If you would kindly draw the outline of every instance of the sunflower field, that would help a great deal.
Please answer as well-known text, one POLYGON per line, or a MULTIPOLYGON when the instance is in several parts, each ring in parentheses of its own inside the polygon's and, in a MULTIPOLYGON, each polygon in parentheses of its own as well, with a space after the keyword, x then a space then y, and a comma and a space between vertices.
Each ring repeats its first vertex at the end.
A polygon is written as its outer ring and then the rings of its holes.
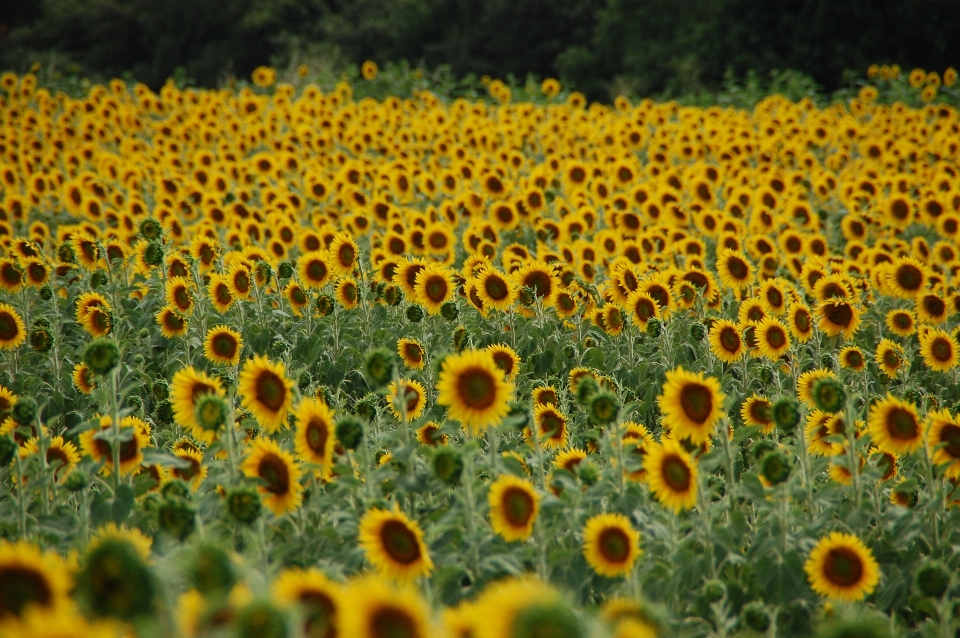
MULTIPOLYGON (((942 74, 874 67, 856 97, 828 104, 769 95, 751 109, 618 99, 610 106, 590 104, 551 79, 515 100, 517 89, 494 79, 483 99, 454 99, 417 89, 410 98, 356 99, 351 84, 283 83, 265 66, 248 83, 217 90, 146 87, 116 80, 74 97, 39 86, 34 75, 0 77, 0 635, 7 637, 637 638, 683 636, 955 636, 960 625, 960 490, 960 113, 952 68, 942 74)), ((356 84, 375 81, 377 66, 367 62, 356 84)))

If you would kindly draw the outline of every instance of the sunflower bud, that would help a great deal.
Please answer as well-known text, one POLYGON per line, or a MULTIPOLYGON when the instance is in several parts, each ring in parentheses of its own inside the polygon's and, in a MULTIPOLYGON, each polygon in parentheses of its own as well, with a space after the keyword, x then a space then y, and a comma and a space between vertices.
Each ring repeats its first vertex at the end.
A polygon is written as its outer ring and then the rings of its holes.
POLYGON ((108 374, 120 364, 120 351, 115 341, 109 338, 101 337, 90 342, 86 347, 83 353, 83 361, 91 370, 95 374, 103 376, 108 374))
POLYGON ((81 568, 76 578, 75 597, 80 607, 90 616, 97 618, 113 618, 123 621, 129 621, 153 614, 157 589, 157 585, 148 565, 144 562, 133 545, 126 540, 104 539, 87 552, 83 559, 81 568))
POLYGON ((293 267, 289 261, 283 261, 278 265, 277 272, 278 278, 283 279, 290 279, 293 275, 293 267))
POLYGON ((50 323, 45 317, 39 317, 33 320, 33 328, 37 328, 50 329, 50 323))
POLYGON ((791 396, 785 395, 776 401, 772 407, 772 416, 778 428, 785 434, 792 432, 797 426, 800 420, 800 407, 798 401, 791 396))
POLYGON ((299 376, 297 381, 298 389, 303 393, 312 383, 312 377, 308 371, 302 371, 299 376))
POLYGON ((762 476, 772 485, 776 485, 787 480, 791 472, 791 466, 789 458, 781 450, 775 450, 765 454, 761 460, 760 468, 762 476))
POLYGON ((195 528, 195 511, 188 502, 180 498, 166 498, 157 510, 157 517, 158 527, 165 533, 181 541, 187 538, 195 528))
POLYGON ((890 638, 891 635, 885 621, 875 615, 859 614, 831 622, 822 628, 817 634, 817 638, 890 638))
POLYGON ((766 632, 772 622, 764 604, 760 602, 752 602, 745 606, 741 613, 741 621, 748 627, 759 632, 766 632))
POLYGON ((819 363, 819 367, 829 370, 835 370, 835 364, 834 359, 829 353, 823 353, 820 357, 819 363))
POLYGON ((132 366, 135 368, 142 368, 145 363, 145 358, 142 354, 138 353, 133 356, 131 360, 132 366))
POLYGON ((441 309, 441 315, 447 320, 452 322, 457 320, 459 317, 459 309, 454 301, 447 301, 442 304, 441 309))
POLYGON ((535 298, 533 291, 526 287, 522 287, 519 291, 518 297, 521 304, 528 307, 534 304, 535 298))
POLYGON ((620 403, 616 395, 610 392, 604 391, 600 391, 589 398, 588 412, 588 421, 594 425, 604 426, 614 421, 619 413, 620 407, 620 403))
POLYGON ((267 600, 259 600, 251 603, 241 610, 236 622, 237 626, 236 635, 240 638, 284 638, 288 635, 285 617, 283 613, 267 600))
POLYGON ((369 422, 375 421, 377 414, 377 406, 379 397, 373 393, 369 393, 356 403, 354 407, 354 413, 369 422))
POLYGON ((90 479, 84 471, 79 469, 74 469, 65 479, 63 485, 69 492, 79 492, 86 489, 90 483, 90 479))
POLYGON ((566 359, 574 359, 576 355, 576 347, 573 343, 568 341, 563 344, 562 349, 563 354, 566 359))
POLYGON ((576 474, 583 484, 589 487, 597 483, 600 476, 600 471, 596 464, 592 462, 580 462, 576 468, 576 474))
POLYGON ((752 451, 755 462, 760 463, 766 454, 777 449, 777 443, 769 439, 760 439, 752 446, 752 451))
POLYGON ((149 241, 153 241, 159 239, 162 234, 162 228, 158 221, 148 217, 141 222, 139 230, 141 236, 149 241))
POLYGON ((652 317, 647 321, 646 331, 651 337, 656 338, 660 336, 662 329, 662 325, 659 319, 652 317))
POLYGON ((226 497, 227 510, 231 516, 237 521, 243 524, 249 525, 253 523, 260 517, 262 508, 261 500, 259 494, 255 489, 243 487, 239 487, 228 491, 226 497))
POLYGON ((143 254, 143 260, 148 266, 155 267, 163 263, 164 255, 164 250, 162 244, 158 241, 150 241, 144 249, 143 254))
POLYGON ((159 423, 165 425, 171 424, 174 419, 174 415, 172 403, 168 400, 164 399, 157 404, 155 410, 155 416, 159 423))
POLYGON ((335 431, 337 441, 347 449, 351 450, 355 450, 360 444, 364 435, 364 428, 363 424, 357 417, 347 416, 337 421, 335 431))
POLYGON ((690 327, 690 333, 691 339, 695 342, 699 342, 703 340, 706 336, 706 328, 703 323, 698 322, 694 322, 690 327))
POLYGON ((463 351, 467 347, 469 340, 469 335, 466 329, 463 325, 457 327, 454 333, 453 342, 454 348, 458 353, 463 351))
MULTIPOLYGON (((395 285, 388 285, 384 287, 381 295, 385 303, 391 307, 395 307, 399 305, 403 297, 402 289, 395 285)), ((408 308, 408 317, 410 312, 408 308)))
POLYGON ((938 562, 927 562, 917 570, 914 581, 916 589, 922 594, 931 598, 939 599, 945 594, 950 582, 950 575, 943 565, 938 562))
POLYGON ((588 349, 596 347, 597 343, 593 337, 588 336, 584 338, 583 343, 585 349, 588 349))
POLYGON ((203 430, 211 432, 217 432, 226 424, 229 409, 227 404, 223 397, 212 393, 201 395, 197 400, 195 408, 195 417, 197 422, 203 430))
POLYGON ((4 468, 12 462, 14 454, 17 450, 18 446, 15 440, 8 435, 0 435, 0 468, 4 468))
POLYGON ((810 635, 812 631, 811 613, 805 602, 798 600, 789 604, 778 613, 776 620, 778 627, 777 634, 796 635, 810 635))
POLYGON ((841 411, 846 401, 846 393, 844 388, 840 381, 833 377, 823 377, 814 382, 811 393, 815 404, 817 408, 825 412, 834 413, 841 411))
POLYGON ((72 246, 68 243, 62 243, 57 250, 57 256, 60 262, 67 264, 74 263, 75 259, 75 254, 72 246))
POLYGON ((378 348, 369 352, 366 357, 364 362, 363 369, 364 375, 372 388, 377 389, 381 388, 390 383, 393 377, 396 367, 393 352, 384 348, 378 348))
POLYGON ((177 479, 173 479, 164 484, 161 490, 162 496, 169 498, 189 499, 190 493, 189 486, 184 481, 177 479))
POLYGON ((38 414, 38 406, 35 400, 30 396, 20 396, 11 411, 11 416, 16 423, 21 426, 31 426, 36 419, 38 414))
POLYGON ((761 382, 765 385, 772 385, 775 381, 775 377, 773 369, 769 367, 763 366, 760 371, 761 382))
POLYGON ((130 408, 133 412, 139 412, 143 407, 143 402, 140 396, 136 395, 130 395, 125 401, 126 406, 130 408))
POLYGON ((453 448, 444 447, 438 450, 433 457, 432 465, 435 476, 444 483, 451 486, 455 486, 459 485, 464 465, 461 454, 453 448))
POLYGON ((585 374, 577 381, 576 400, 582 406, 588 406, 593 396, 601 390, 592 374, 585 374))
POLYGON ((325 385, 322 384, 317 386, 314 392, 315 398, 319 399, 329 406, 332 405, 333 396, 329 388, 325 385))
POLYGON ((511 635, 523 637, 534 636, 549 636, 557 638, 581 638, 584 634, 576 617, 570 608, 558 599, 554 602, 536 602, 520 610, 513 624, 513 631, 511 635))
POLYGON ((92 288, 99 288, 104 286, 108 284, 109 280, 107 274, 102 270, 97 270, 91 275, 90 280, 90 284, 92 288))
POLYGON ((39 290, 39 295, 42 301, 50 301, 53 297, 53 291, 52 287, 48 285, 43 285, 39 290))
POLYGON ((322 294, 317 297, 315 304, 316 312, 321 316, 328 316, 333 312, 334 306, 334 300, 330 295, 322 294))
POLYGON ((187 580, 196 590, 205 595, 229 593, 236 581, 236 577, 232 562, 226 552, 218 546, 211 543, 203 543, 195 549, 191 560, 187 568, 187 580))
POLYGON ((723 582, 713 579, 715 580, 710 580, 705 583, 703 591, 704 598, 711 603, 720 602, 726 593, 726 588, 723 582))
POLYGON ((406 316, 409 321, 413 323, 419 323, 423 319, 424 315, 424 311, 422 307, 418 305, 410 305, 406 310, 406 316))

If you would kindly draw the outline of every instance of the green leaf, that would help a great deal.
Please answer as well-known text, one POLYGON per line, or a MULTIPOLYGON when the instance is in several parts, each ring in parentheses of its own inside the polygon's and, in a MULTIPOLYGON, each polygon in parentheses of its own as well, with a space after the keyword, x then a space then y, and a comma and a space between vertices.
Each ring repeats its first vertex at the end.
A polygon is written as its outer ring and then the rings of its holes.
POLYGON ((174 455, 155 448, 145 448, 143 451, 143 465, 157 465, 181 469, 185 469, 191 466, 189 462, 174 455))

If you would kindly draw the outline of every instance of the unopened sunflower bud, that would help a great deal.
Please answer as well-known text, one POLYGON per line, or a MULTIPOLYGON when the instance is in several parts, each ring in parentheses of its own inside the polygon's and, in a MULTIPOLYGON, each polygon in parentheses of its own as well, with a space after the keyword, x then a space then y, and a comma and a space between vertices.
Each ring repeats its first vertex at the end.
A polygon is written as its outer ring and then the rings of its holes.
POLYGON ((660 336, 662 329, 662 325, 658 318, 653 317, 648 320, 646 328, 646 333, 655 338, 660 336))
POLYGON ((158 400, 164 400, 168 398, 169 394, 169 387, 165 379, 156 379, 151 386, 151 392, 154 398, 158 400))
POLYGON ((63 485, 69 492, 79 492, 87 488, 90 484, 90 479, 84 470, 74 469, 64 480, 63 485))
POLYGON ((302 371, 299 376, 297 385, 299 390, 303 392, 311 385, 312 381, 312 377, 308 371, 302 371))
POLYGON ((46 353, 52 348, 52 337, 46 328, 36 328, 29 334, 29 341, 32 348, 39 353, 46 353))
POLYGON ((90 280, 90 284, 92 288, 97 288, 102 287, 108 284, 109 280, 107 273, 102 270, 97 270, 91 275, 90 280))
POLYGON ((700 342, 705 338, 706 334, 706 329, 703 323, 698 322, 694 322, 690 327, 690 331, 691 339, 695 342, 700 342))
POLYGON ((15 440, 10 436, 5 434, 0 436, 0 468, 3 468, 10 464, 17 450, 18 446, 15 440))
POLYGON ((196 590, 205 595, 217 594, 222 595, 228 594, 236 582, 236 576, 232 561, 226 551, 214 544, 208 542, 200 545, 194 550, 187 568, 187 580, 196 590))
MULTIPOLYGON (((392 307, 398 306, 402 300, 403 296, 402 290, 397 285, 388 285, 384 287, 381 296, 386 304, 392 307)), ((409 308, 408 310, 408 318, 409 316, 409 308)))
POLYGON ((72 246, 68 243, 62 243, 57 250, 57 256, 60 262, 67 264, 73 263, 75 260, 75 254, 72 246))
POLYGON ((255 522, 261 516, 262 504, 259 494, 255 489, 242 487, 228 491, 226 497, 227 510, 234 519, 243 524, 249 525, 255 522))
POLYGON ((337 421, 335 430, 336 440, 345 448, 351 450, 355 450, 360 444, 364 435, 364 427, 359 418, 348 416, 337 421))
POLYGON ((135 412, 137 412, 141 410, 143 406, 143 402, 140 396, 136 395, 131 395, 126 398, 125 402, 126 406, 135 412))
POLYGON ((15 423, 20 426, 31 426, 37 418, 38 412, 38 406, 36 401, 30 396, 20 396, 11 411, 11 416, 15 423))
POLYGON ((195 518, 196 512, 185 499, 178 498, 166 498, 157 510, 157 517, 158 527, 165 533, 181 541, 185 540, 194 530, 196 523, 195 518))
POLYGON ((45 285, 40 288, 39 292, 40 298, 44 301, 50 301, 53 297, 53 291, 52 287, 48 285, 45 285))
POLYGON ((375 421, 377 414, 377 406, 379 398, 375 393, 369 393, 356 403, 354 407, 354 413, 369 422, 375 421))
POLYGON ((576 392, 576 401, 582 406, 588 406, 593 396, 599 392, 600 388, 592 374, 585 374, 577 381, 576 392))
POLYGON ((447 301, 441 305, 441 314, 447 321, 456 321, 459 317, 459 310, 455 302, 451 301, 447 301))
POLYGON ((726 588, 723 582, 714 579, 706 582, 703 590, 703 594, 707 601, 711 603, 718 602, 723 599, 723 598, 726 593, 726 588))
POLYGON ((413 323, 419 323, 423 319, 424 315, 424 311, 422 307, 418 305, 410 305, 406 310, 406 316, 409 321, 413 323))
POLYGON ((120 351, 115 341, 109 338, 101 337, 90 342, 86 347, 83 354, 83 361, 90 369, 95 374, 103 376, 108 374, 120 364, 120 351))
POLYGON ((366 357, 363 366, 364 375, 370 385, 374 389, 378 389, 383 387, 391 382, 396 369, 396 365, 393 352, 384 348, 378 348, 369 352, 366 357))
POLYGON ((839 380, 831 376, 818 379, 814 382, 811 391, 814 403, 818 409, 830 413, 836 413, 842 410, 846 401, 846 392, 843 386, 839 380))
POLYGON ((761 460, 760 466, 762 476, 772 485, 776 485, 787 480, 791 472, 791 466, 790 461, 786 454, 779 450, 774 450, 766 454, 761 460))
POLYGON ((289 261, 282 261, 278 266, 277 270, 277 274, 280 279, 290 279, 293 275, 293 267, 289 261))
POLYGON ((741 619, 746 626, 758 632, 766 632, 771 623, 770 616, 764 604, 760 602, 752 602, 745 606, 741 613, 741 619))
POLYGON ((457 327, 454 333, 453 341, 453 345, 456 352, 462 352, 467 347, 469 340, 469 336, 466 328, 462 325, 457 327))
POLYGON ((96 618, 111 618, 127 622, 153 615, 157 592, 157 583, 148 565, 131 542, 112 538, 106 538, 91 546, 81 561, 81 567, 75 578, 74 597, 81 609, 89 616, 96 618))
POLYGON ((785 434, 791 433, 798 426, 800 419, 800 407, 798 401, 791 396, 785 395, 776 401, 772 407, 772 412, 773 418, 778 428, 785 434))
POLYGON ((461 478, 464 465, 461 454, 453 448, 444 447, 438 450, 434 455, 432 465, 435 476, 444 483, 448 485, 455 486, 459 485, 461 478))
POLYGON ((236 635, 243 638, 286 638, 288 631, 285 615, 269 600, 264 599, 252 602, 241 610, 236 620, 236 635))
POLYGON ((159 239, 162 234, 162 228, 158 221, 148 217, 141 222, 139 230, 141 236, 149 241, 153 241, 159 239))
POLYGON ((610 392, 604 391, 600 391, 589 398, 588 411, 588 421, 593 425, 604 426, 612 422, 616 419, 620 409, 620 404, 616 395, 610 392))
POLYGON ((530 306, 534 304, 535 298, 534 293, 528 288, 524 287, 520 288, 518 297, 521 304, 525 306, 530 306))
POLYGON ((143 261, 149 266, 156 267, 163 263, 164 255, 164 250, 162 244, 158 241, 150 241, 144 249, 143 256, 143 261))
POLYGON ((595 463, 591 462, 582 462, 576 466, 576 473, 579 479, 588 487, 596 484, 599 479, 600 475, 599 469, 595 463))
POLYGON ((223 428, 227 421, 229 408, 224 398, 215 394, 210 393, 201 395, 197 400, 195 407, 195 418, 198 425, 204 430, 210 432, 218 432, 223 428))
POLYGON ((937 599, 941 598, 946 592, 950 582, 950 574, 941 563, 933 561, 924 564, 917 570, 914 581, 916 588, 922 595, 937 599))
POLYGON ((334 306, 334 300, 330 295, 322 294, 317 297, 315 304, 315 309, 320 316, 328 316, 333 312, 334 306))

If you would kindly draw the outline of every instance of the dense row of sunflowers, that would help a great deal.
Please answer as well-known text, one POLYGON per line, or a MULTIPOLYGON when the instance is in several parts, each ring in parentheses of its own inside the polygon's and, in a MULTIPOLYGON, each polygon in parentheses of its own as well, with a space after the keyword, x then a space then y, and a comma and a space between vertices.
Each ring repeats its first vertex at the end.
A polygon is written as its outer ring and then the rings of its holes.
POLYGON ((550 79, 542 87, 548 105, 511 104, 509 87, 491 81, 492 102, 443 101, 426 92, 411 100, 355 101, 346 83, 332 91, 276 84, 272 69, 259 69, 250 88, 210 91, 96 85, 82 100, 49 94, 31 75, 1 77, 0 201, 0 424, 0 627, 4 636, 199 636, 498 637, 808 635, 821 629, 833 635, 954 635, 960 470, 959 341, 960 115, 950 106, 882 105, 872 86, 850 102, 823 108, 770 96, 752 112, 618 99, 612 107, 589 105, 550 79))

